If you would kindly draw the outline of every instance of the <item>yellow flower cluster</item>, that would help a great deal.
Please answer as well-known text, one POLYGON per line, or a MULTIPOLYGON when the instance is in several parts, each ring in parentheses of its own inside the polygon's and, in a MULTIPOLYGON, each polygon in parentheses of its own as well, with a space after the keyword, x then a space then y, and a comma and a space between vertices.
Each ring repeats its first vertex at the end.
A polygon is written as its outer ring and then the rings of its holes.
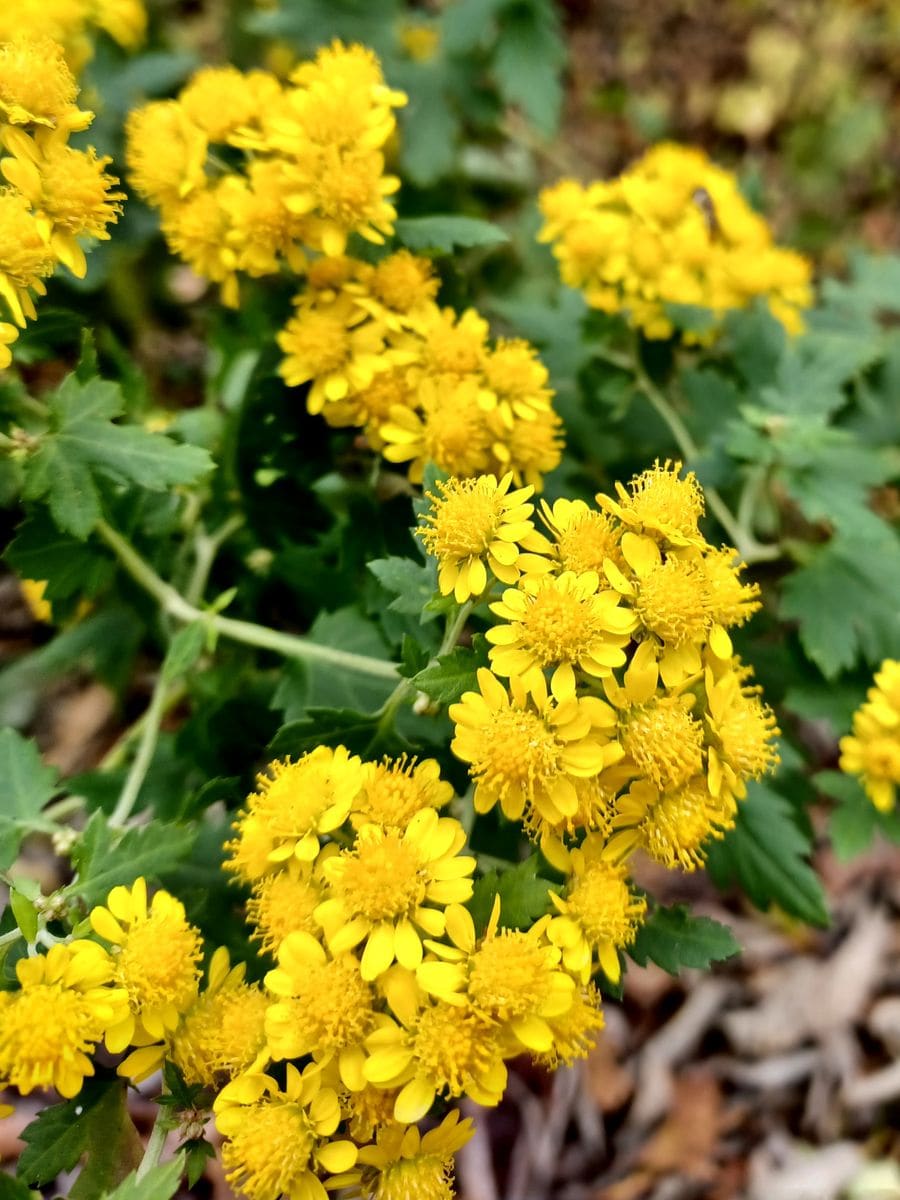
POLYGON ((567 178, 541 193, 540 204, 545 222, 539 238, 552 244, 564 283, 583 291, 588 304, 607 313, 621 312, 649 338, 666 339, 675 332, 667 305, 688 305, 709 309, 719 319, 730 309, 742 308, 758 297, 766 301, 773 315, 792 333, 802 329, 801 311, 812 303, 810 263, 798 253, 775 246, 769 225, 743 199, 734 176, 711 162, 702 151, 665 142, 652 148, 618 178, 584 185, 567 178))
POLYGON ((853 733, 840 740, 840 767, 846 773, 859 776, 867 795, 880 812, 890 812, 895 808, 897 787, 900 783, 900 661, 888 659, 884 661, 875 676, 875 685, 868 691, 866 700, 853 716, 853 733))
POLYGON ((86 273, 86 260, 80 239, 107 239, 107 226, 118 219, 124 194, 114 190, 118 181, 107 173, 108 158, 98 157, 94 149, 78 150, 68 145, 70 134, 88 128, 94 115, 77 107, 78 89, 60 44, 45 36, 20 37, 0 43, 0 172, 5 182, 0 188, 0 369, 11 362, 10 346, 27 320, 36 318, 33 296, 46 294, 45 281, 61 262, 80 278, 86 273))
POLYGON ((296 273, 304 270, 307 250, 340 256, 351 233, 380 244, 392 231, 396 213, 390 198, 400 181, 385 172, 384 149, 395 128, 394 108, 406 102, 404 94, 387 88, 376 56, 364 47, 336 42, 296 68, 285 85, 269 71, 242 72, 231 66, 202 68, 173 100, 154 102, 132 112, 127 123, 127 161, 134 190, 161 210, 163 231, 171 248, 199 274, 219 284, 225 304, 238 305, 238 273, 258 277, 277 273, 285 263, 296 273))
POLYGON ((449 480, 439 485, 419 534, 438 562, 440 590, 460 601, 481 596, 497 619, 487 633, 491 668, 478 671, 478 688, 449 709, 456 728, 452 749, 470 767, 477 813, 499 806, 508 820, 521 821, 549 859, 571 879, 549 935, 563 948, 565 965, 588 981, 594 954, 612 978, 618 974, 615 950, 630 941, 643 905, 628 893, 624 863, 638 847, 661 864, 692 870, 703 862, 705 841, 731 827, 748 779, 760 777, 776 760, 774 716, 749 680, 750 672, 734 655, 728 629, 741 624, 758 608, 757 586, 743 582, 734 550, 710 547, 699 530, 705 500, 694 476, 667 462, 642 473, 613 496, 597 495, 595 507, 569 499, 541 505, 545 534, 536 529, 529 488, 509 493, 509 479, 449 480))
POLYGON ((515 479, 540 486, 543 475, 559 464, 562 442, 560 419, 553 409, 547 371, 528 342, 516 338, 489 342, 488 323, 472 308, 459 315, 435 302, 438 284, 430 261, 401 249, 373 265, 345 256, 320 259, 309 267, 306 290, 296 298, 295 313, 277 339, 285 355, 280 370, 289 386, 309 385, 306 404, 311 413, 321 413, 332 427, 361 426, 368 444, 392 463, 407 464, 411 481, 420 483, 427 461, 456 476, 471 477, 491 471, 512 471, 515 479))
POLYGON ((93 54, 92 37, 95 30, 102 30, 127 50, 133 50, 139 46, 145 36, 147 19, 143 0, 14 0, 0 7, 0 43, 21 39, 49 37, 63 46, 69 66, 76 74, 93 54))

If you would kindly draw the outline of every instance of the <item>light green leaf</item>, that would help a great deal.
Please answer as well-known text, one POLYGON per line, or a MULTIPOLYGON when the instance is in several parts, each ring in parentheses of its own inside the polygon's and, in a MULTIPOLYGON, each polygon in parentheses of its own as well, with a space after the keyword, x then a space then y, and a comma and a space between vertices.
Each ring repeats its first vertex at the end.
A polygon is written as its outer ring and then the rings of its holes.
POLYGON ((134 1142, 136 1136, 125 1106, 126 1087, 123 1081, 87 1079, 79 1095, 66 1102, 45 1108, 20 1136, 27 1144, 17 1163, 17 1176, 32 1185, 45 1185, 53 1182, 59 1174, 74 1168, 85 1154, 90 1157, 82 1176, 89 1171, 88 1185, 95 1187, 92 1193, 81 1188, 75 1200, 93 1200, 134 1165, 134 1142), (126 1153, 117 1164, 109 1164, 110 1168, 120 1172, 116 1178, 103 1178, 100 1164, 92 1171, 89 1160, 96 1154, 108 1161, 108 1148, 113 1145, 126 1153), (123 1144, 127 1135, 129 1145, 123 1144))
POLYGON ((482 932, 488 924, 496 896, 500 896, 500 927, 516 929, 526 929, 551 908, 550 892, 558 890, 555 884, 537 874, 538 856, 534 855, 525 861, 502 872, 493 870, 475 882, 473 894, 467 905, 470 911, 477 931, 482 932))
POLYGON ((487 221, 466 216, 450 215, 435 215, 423 217, 399 219, 396 223, 397 238, 412 251, 450 254, 456 248, 487 247, 506 243, 509 239, 505 231, 487 221))
POLYGON ((190 854, 197 832, 184 826, 156 821, 146 826, 126 830, 117 841, 115 832, 110 829, 103 813, 95 812, 72 849, 72 858, 78 872, 75 879, 66 889, 66 895, 79 897, 88 909, 103 901, 113 886, 130 884, 139 876, 158 878, 174 868, 190 854))
POLYGON ((562 97, 562 70, 566 57, 565 44, 561 36, 559 15, 555 5, 546 0, 529 0, 511 5, 502 15, 494 60, 494 73, 503 99, 508 104, 520 107, 532 123, 545 134, 553 134, 558 126, 562 97))
POLYGON ((56 769, 43 763, 35 742, 24 738, 13 729, 9 728, 0 731, 0 870, 8 868, 14 860, 21 842, 30 830, 42 829, 45 824, 40 815, 44 806, 58 790, 56 769))
POLYGON ((162 667, 163 678, 170 682, 181 677, 189 671, 203 652, 206 646, 207 624, 199 620, 177 631, 169 645, 162 667))
POLYGON ((435 564, 431 558, 426 565, 398 555, 383 559, 377 559, 367 563, 367 568, 378 580, 384 588, 395 596, 388 606, 392 611, 434 619, 435 614, 426 612, 424 607, 433 597, 437 586, 435 564))
POLYGON ((136 1170, 129 1175, 112 1191, 104 1194, 103 1200, 170 1200, 177 1192, 184 1170, 184 1164, 181 1154, 167 1163, 153 1167, 139 1178, 136 1170))
POLYGON ((683 968, 707 969, 711 963, 727 959, 740 952, 740 946, 727 926, 709 918, 692 916, 685 904, 656 908, 638 931, 635 941, 628 951, 629 956, 641 967, 652 961, 672 975, 678 975, 683 968))

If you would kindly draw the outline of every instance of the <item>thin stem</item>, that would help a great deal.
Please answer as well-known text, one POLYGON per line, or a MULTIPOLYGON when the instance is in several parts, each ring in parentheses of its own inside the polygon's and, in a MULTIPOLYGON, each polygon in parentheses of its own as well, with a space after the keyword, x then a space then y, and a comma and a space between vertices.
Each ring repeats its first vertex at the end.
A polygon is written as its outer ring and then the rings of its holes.
POLYGON ((136 1179, 139 1181, 158 1165, 168 1133, 168 1114, 165 1106, 159 1106, 150 1136, 141 1161, 136 1170, 136 1179))
MULTIPOLYGON (((385 702, 379 713, 378 731, 379 735, 389 729, 398 710, 406 703, 416 696, 416 687, 411 679, 403 678, 385 702)), ((448 617, 442 642, 428 665, 432 665, 439 658, 454 648, 458 641, 473 606, 472 601, 465 601, 453 615, 448 617)))
MULTIPOLYGON (((734 516, 715 486, 706 485, 704 489, 707 505, 728 535, 741 558, 749 565, 755 562, 775 560, 781 556, 781 549, 775 545, 765 545, 757 541, 751 532, 734 516)), ((649 402, 667 426, 687 462, 699 458, 700 451, 688 428, 661 391, 650 378, 636 357, 634 367, 637 383, 649 402)))
POLYGON ((21 930, 17 927, 0 936, 0 947, 8 945, 23 937, 21 930))
MULTIPOLYGON (((142 734, 148 715, 149 709, 145 709, 133 723, 125 729, 118 739, 110 748, 100 761, 99 769, 106 771, 112 770, 122 765, 127 757, 129 746, 142 734)), ((187 693, 187 686, 182 682, 176 682, 171 685, 166 694, 163 716, 177 706, 187 693)))
POLYGON ((244 518, 239 514, 234 514, 213 533, 197 532, 195 539, 195 559, 192 572, 184 594, 188 603, 196 605, 202 601, 214 560, 225 541, 244 524, 244 518))
POLYGON ((49 806, 42 811, 41 816, 51 821, 59 822, 79 811, 85 806, 85 797, 73 794, 62 798, 49 806))
POLYGON ((136 754, 130 768, 115 808, 109 820, 110 828, 121 828, 130 816, 150 767, 155 750, 164 713, 168 683, 162 670, 158 676, 145 717, 142 733, 136 754))
POLYGON ((112 550, 133 579, 155 598, 164 612, 175 619, 184 623, 203 621, 222 636, 241 643, 273 651, 289 658, 321 662, 367 675, 396 679, 396 665, 382 660, 314 643, 305 638, 285 633, 252 623, 202 611, 162 579, 125 539, 104 520, 99 520, 95 530, 112 550))

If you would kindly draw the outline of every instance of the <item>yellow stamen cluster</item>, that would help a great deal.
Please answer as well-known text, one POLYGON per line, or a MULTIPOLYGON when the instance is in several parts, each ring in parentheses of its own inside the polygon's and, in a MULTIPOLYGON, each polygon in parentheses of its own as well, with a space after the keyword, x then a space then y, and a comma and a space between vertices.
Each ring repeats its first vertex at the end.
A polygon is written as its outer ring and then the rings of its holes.
POLYGON ((728 311, 745 307, 759 297, 765 301, 773 315, 792 333, 802 330, 801 312, 812 303, 810 262, 799 254, 776 246, 769 226, 742 198, 735 175, 713 164, 701 150, 664 142, 652 148, 618 178, 584 185, 566 178, 541 194, 540 203, 545 222, 540 238, 552 245, 564 283, 582 291, 589 305, 608 313, 624 313, 632 325, 654 340, 671 337, 676 328, 669 306, 693 306, 711 310, 717 325, 728 311))
POLYGON ((4 182, 0 189, 0 370, 12 361, 11 346, 28 320, 37 317, 33 297, 46 294, 45 280, 62 264, 78 277, 85 276, 87 265, 81 239, 108 239, 107 226, 118 219, 124 194, 115 190, 118 180, 107 173, 108 158, 98 157, 93 149, 79 150, 67 145, 71 134, 89 127, 94 114, 77 109, 78 87, 65 57, 63 46, 37 30, 29 37, 19 28, 7 35, 0 16, 0 169, 4 182))
POLYGON ((866 700, 853 716, 852 734, 842 738, 840 744, 840 768, 848 774, 858 776, 869 798, 880 812, 890 812, 895 808, 897 787, 900 783, 900 661, 887 659, 876 674, 873 687, 869 689, 866 700))
POLYGON ((172 101, 156 101, 131 113, 127 128, 127 160, 133 187, 161 211, 163 231, 171 248, 199 274, 219 284, 225 304, 238 305, 240 272, 253 277, 277 274, 285 263, 294 272, 304 271, 308 251, 341 256, 351 233, 380 244, 392 231, 396 214, 391 199, 400 181, 385 172, 384 150, 395 128, 394 109, 407 101, 403 94, 386 87, 376 56, 361 46, 336 43, 319 51, 314 61, 299 64, 284 84, 267 71, 241 72, 231 66, 202 68, 172 101), (236 165, 221 168, 219 146, 236 165))

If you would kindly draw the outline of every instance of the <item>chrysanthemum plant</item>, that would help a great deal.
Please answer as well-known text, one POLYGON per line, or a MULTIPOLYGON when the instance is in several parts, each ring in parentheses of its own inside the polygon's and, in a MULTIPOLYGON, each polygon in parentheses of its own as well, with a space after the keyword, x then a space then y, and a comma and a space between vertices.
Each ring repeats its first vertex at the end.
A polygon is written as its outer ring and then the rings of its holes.
MULTIPOLYGON (((892 811, 900 763, 896 453, 875 448, 896 438, 898 263, 860 260, 849 283, 826 283, 815 310, 806 260, 778 246, 729 173, 689 149, 660 145, 614 181, 558 181, 542 194, 543 229, 567 288, 521 223, 491 224, 475 187, 463 213, 422 215, 427 193, 400 187, 456 170, 452 135, 437 159, 404 159, 396 115, 421 104, 465 39, 440 21, 402 26, 396 81, 364 46, 330 41, 295 61, 282 43, 265 69, 205 68, 128 116, 121 174, 150 207, 121 239, 138 325, 121 314, 122 280, 92 295, 80 356, 39 307, 55 268, 83 275, 91 239, 116 237, 124 195, 98 152, 67 144, 91 119, 76 103, 89 17, 129 43, 140 32, 139 7, 109 2, 72 8, 72 31, 23 30, 0 47, 0 339, 3 351, 0 489, 18 524, 5 554, 42 633, 0 676, 0 863, 8 903, 0 920, 0 1079, 10 1103, 37 1092, 46 1106, 27 1129, 9 1195, 25 1197, 81 1164, 74 1200, 167 1200, 219 1153, 232 1188, 252 1200, 352 1197, 445 1200, 477 1106, 497 1106, 518 1059, 561 1070, 591 1052, 630 963, 702 968, 739 951, 728 927, 653 897, 662 874, 709 869, 718 886, 813 924, 827 921, 805 808, 818 789, 839 801, 830 826, 841 854, 899 829, 892 811), (47 683, 79 672, 110 705, 99 749, 77 755, 78 774, 62 777, 24 733, 45 728, 47 683), (155 360, 139 342, 178 303, 195 314, 184 359, 173 328, 155 360), (128 1116, 129 1087, 158 1103, 146 1147, 128 1116), (155 212, 170 259, 146 242, 155 212), (491 293, 495 254, 512 282, 491 293)), ((528 33, 552 80, 558 52, 550 4, 515 5, 518 43, 528 33)), ((528 89, 499 49, 492 64, 500 97, 529 107, 528 89)))

